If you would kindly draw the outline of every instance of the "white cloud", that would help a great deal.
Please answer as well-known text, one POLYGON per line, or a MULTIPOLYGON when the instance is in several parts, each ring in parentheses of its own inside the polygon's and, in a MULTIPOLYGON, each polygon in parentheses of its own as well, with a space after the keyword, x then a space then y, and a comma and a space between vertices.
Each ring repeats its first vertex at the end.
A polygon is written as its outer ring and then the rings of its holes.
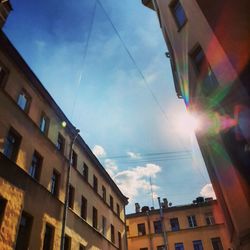
POLYGON ((117 171, 118 169, 118 168, 115 161, 110 159, 105 159, 104 164, 106 170, 111 177, 113 177, 117 171))
POLYGON ((201 196, 208 197, 214 197, 212 198, 216 199, 216 197, 211 183, 210 183, 208 184, 207 184, 201 189, 200 194, 201 196))
MULTIPOLYGON (((122 171, 118 173, 114 176, 114 179, 118 186, 124 194, 128 197, 129 197, 130 201, 140 193, 140 191, 147 191, 147 192, 151 191, 151 186, 149 181, 149 177, 155 178, 157 174, 161 171, 161 167, 157 165, 153 164, 147 164, 144 166, 140 166, 126 170, 122 171)), ((152 185, 152 189, 154 194, 154 197, 157 197, 156 190, 160 188, 156 185, 152 185)))
POLYGON ((131 152, 127 152, 127 155, 132 159, 140 159, 141 157, 139 153, 131 152))
POLYGON ((106 156, 106 153, 103 147, 99 145, 95 145, 92 150, 92 151, 96 157, 101 157, 106 156))

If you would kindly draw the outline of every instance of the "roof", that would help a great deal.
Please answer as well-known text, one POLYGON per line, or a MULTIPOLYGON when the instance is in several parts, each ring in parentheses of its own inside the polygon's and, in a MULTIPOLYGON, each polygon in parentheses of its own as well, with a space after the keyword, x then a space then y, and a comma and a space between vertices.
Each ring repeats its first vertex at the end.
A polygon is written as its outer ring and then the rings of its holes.
MULTIPOLYGON (((201 203, 193 204, 187 204, 176 206, 169 207, 165 208, 163 208, 163 213, 167 213, 169 212, 185 210, 190 209, 213 205, 217 203, 217 200, 212 200, 210 201, 206 201, 201 203)), ((126 217, 127 219, 131 218, 142 217, 147 215, 147 212, 149 215, 158 214, 160 213, 160 209, 152 209, 154 210, 149 210, 146 212, 142 212, 127 214, 126 217)))
MULTIPOLYGON (((22 71, 32 85, 41 95, 43 97, 59 118, 67 123, 67 128, 69 133, 74 134, 75 132, 75 128, 49 93, 43 85, 38 78, 25 61, 3 32, 0 30, 0 50, 10 58, 12 59, 12 62, 16 64, 18 68, 22 71)), ((124 196, 118 187, 99 161, 85 142, 81 136, 77 136, 77 143, 83 148, 85 153, 87 154, 94 165, 106 181, 110 184, 114 191, 121 199, 127 206, 128 202, 128 198, 124 196)))

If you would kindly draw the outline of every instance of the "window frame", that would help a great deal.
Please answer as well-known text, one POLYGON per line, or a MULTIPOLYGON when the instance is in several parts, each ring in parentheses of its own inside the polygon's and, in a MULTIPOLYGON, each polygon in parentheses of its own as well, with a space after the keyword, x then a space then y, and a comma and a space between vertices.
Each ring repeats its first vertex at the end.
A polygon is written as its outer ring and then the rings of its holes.
POLYGON ((92 224, 93 228, 97 229, 98 227, 98 212, 97 207, 96 209, 93 205, 92 212, 92 224))
POLYGON ((174 0, 170 2, 169 7, 172 14, 174 20, 178 29, 177 31, 179 32, 185 25, 187 22, 188 21, 186 13, 183 7, 181 2, 179 1, 181 0, 174 0), (181 6, 181 9, 184 14, 184 19, 185 19, 181 24, 180 22, 180 18, 179 20, 178 16, 176 12, 176 8, 178 4, 180 9, 181 6))
POLYGON ((171 231, 174 232, 181 230, 180 229, 180 227, 178 217, 174 217, 176 218, 170 218, 169 223, 170 221, 171 231), (178 222, 174 225, 177 225, 178 228, 176 230, 173 226, 173 223, 171 222, 178 222))
POLYGON ((61 176, 59 172, 55 169, 54 168, 52 174, 51 178, 51 182, 50 191, 53 196, 58 198, 59 197, 60 185, 60 176, 61 176), (56 184, 54 186, 52 180, 53 180, 53 176, 56 176, 55 181, 54 183, 56 184), (53 187, 53 192, 52 190, 53 187))
POLYGON ((111 241, 114 245, 115 243, 115 229, 113 224, 112 223, 110 228, 112 229, 110 230, 111 234, 110 233, 111 236, 111 241))
POLYGON ((189 228, 193 228, 197 227, 197 225, 196 216, 194 215, 189 215, 187 216, 188 224, 189 228), (189 219, 190 217, 190 221, 189 219))
POLYGON ((9 75, 9 71, 7 67, 0 61, 0 89, 4 89, 6 85, 9 75))
POLYGON ((139 223, 138 225, 137 223, 137 228, 138 236, 141 236, 146 235, 146 230, 145 223, 139 223))
POLYGON ((69 186, 68 195, 68 207, 72 209, 73 211, 74 207, 75 195, 75 190, 74 186, 70 184, 69 186))
POLYGON ((88 205, 87 199, 83 196, 81 196, 81 209, 80 214, 81 212, 81 219, 82 217, 85 221, 87 218, 87 203, 88 205))
POLYGON ((88 165, 84 162, 83 163, 83 170, 82 174, 83 172, 83 177, 86 182, 88 182, 89 173, 89 169, 88 165))
POLYGON ((59 132, 58 134, 56 146, 57 150, 61 153, 64 154, 65 146, 65 139, 63 135, 59 132), (61 142, 58 141, 62 140, 61 141, 61 142), (61 145, 60 147, 58 146, 61 145))
POLYGON ((48 116, 44 113, 46 112, 42 112, 40 118, 39 124, 39 128, 40 132, 46 136, 48 136, 49 128, 50 124, 50 120, 48 116), (44 122, 44 128, 43 125, 43 120, 44 122))
POLYGON ((158 221, 153 221, 154 231, 155 234, 159 234, 163 232, 161 220, 156 220, 158 221))
POLYGON ((194 240, 193 242, 192 240, 194 250, 203 250, 203 247, 202 240, 194 240))
POLYGON ((32 156, 32 159, 29 170, 29 174, 34 180, 38 181, 40 180, 41 172, 43 161, 43 157, 35 150, 32 156), (34 161, 34 157, 36 157, 38 161, 37 165, 33 165, 34 161))
POLYGON ((98 179, 94 173, 93 175, 93 189, 97 194, 98 192, 98 179))
POLYGON ((28 93, 26 89, 23 88, 19 91, 16 101, 17 106, 24 112, 27 114, 29 113, 30 108, 32 100, 32 98, 30 94, 28 93), (19 101, 21 97, 22 94, 25 97, 26 101, 25 105, 26 106, 22 107, 21 103, 19 103, 19 101))
POLYGON ((41 249, 46 250, 52 250, 54 245, 54 241, 55 227, 52 225, 48 223, 46 223, 45 226, 43 241, 43 248, 41 249), (52 231, 51 237, 49 241, 49 246, 48 248, 44 245, 48 243, 45 243, 46 237, 47 228, 50 228, 52 231))

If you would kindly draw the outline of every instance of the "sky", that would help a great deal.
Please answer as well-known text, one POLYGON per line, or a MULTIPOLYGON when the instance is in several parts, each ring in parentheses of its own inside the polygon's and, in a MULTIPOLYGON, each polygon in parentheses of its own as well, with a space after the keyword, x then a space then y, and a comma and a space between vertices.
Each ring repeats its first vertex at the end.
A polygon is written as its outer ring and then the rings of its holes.
POLYGON ((151 10, 142 5, 140 0, 80 0, 76 1, 56 0, 49 1, 45 0, 11 0, 13 9, 4 28, 5 33, 64 112, 74 125, 81 130, 80 134, 103 165, 125 195, 129 197, 129 204, 126 209, 127 213, 134 212, 134 203, 138 202, 142 206, 153 206, 158 208, 157 197, 166 198, 174 205, 178 205, 190 203, 198 196, 202 195, 207 197, 214 195, 207 172, 185 109, 183 100, 177 98, 174 87, 169 60, 165 55, 167 49, 161 32, 156 14, 151 10))

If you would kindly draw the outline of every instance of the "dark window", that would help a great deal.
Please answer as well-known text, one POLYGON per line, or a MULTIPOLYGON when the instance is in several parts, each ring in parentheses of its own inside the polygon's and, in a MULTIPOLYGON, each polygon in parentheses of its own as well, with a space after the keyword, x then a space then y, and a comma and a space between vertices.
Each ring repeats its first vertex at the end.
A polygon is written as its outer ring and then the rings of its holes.
POLYGON ((213 250, 223 250, 223 248, 221 240, 219 237, 215 237, 217 238, 212 238, 211 240, 213 248, 213 250))
POLYGON ((154 221, 154 232, 157 233, 162 233, 162 227, 161 222, 159 219, 158 221, 154 221))
POLYGON ((41 171, 42 163, 43 159, 39 153, 35 151, 33 154, 32 159, 31 165, 29 169, 29 173, 31 177, 38 181, 39 181, 41 171))
POLYGON ((44 236, 43 245, 43 250, 51 250, 53 249, 53 245, 54 231, 54 227, 48 224, 46 224, 45 232, 44 236))
POLYGON ((175 250, 184 250, 184 246, 183 243, 175 243, 175 250))
POLYGON ((79 249, 80 250, 86 250, 86 247, 84 245, 80 244, 79 249))
POLYGON ((146 233, 145 224, 143 223, 139 224, 137 224, 138 234, 139 235, 145 235, 146 233))
POLYGON ((48 134, 49 126, 49 119, 43 112, 40 119, 40 123, 39 127, 41 132, 46 135, 48 134))
POLYGON ((194 250, 203 250, 203 248, 202 241, 200 240, 197 240, 193 241, 193 246, 194 250))
POLYGON ((72 210, 74 207, 74 202, 75 188, 71 185, 69 185, 69 191, 68 195, 69 193, 68 200, 68 205, 72 210))
POLYGON ((7 79, 8 72, 5 67, 4 68, 1 64, 0 66, 0 88, 3 88, 7 79))
POLYGON ((95 192, 98 192, 98 180, 96 176, 94 174, 93 177, 93 188, 95 192))
POLYGON ((193 63, 195 67, 196 73, 197 71, 199 81, 196 82, 201 82, 201 87, 202 93, 206 96, 210 95, 218 86, 218 82, 215 76, 212 71, 210 66, 207 61, 204 53, 200 46, 198 46, 191 54, 191 56, 193 63))
POLYGON ((6 209, 7 200, 1 197, 0 198, 0 229, 1 227, 2 221, 4 217, 5 207, 6 209))
POLYGON ((187 216, 188 220, 189 227, 193 227, 192 228, 197 226, 196 219, 194 215, 190 215, 192 216, 187 216))
POLYGON ((33 218, 28 214, 26 212, 22 212, 19 228, 17 236, 16 245, 15 249, 18 250, 27 250, 29 247, 29 242, 32 225, 33 218))
POLYGON ((116 204, 117 215, 120 217, 120 208, 119 204, 116 204))
POLYGON ((113 209, 113 198, 110 194, 110 207, 112 211, 113 209))
POLYGON ((84 162, 83 164, 83 175, 84 179, 88 182, 88 167, 84 162))
POLYGON ((86 220, 87 216, 87 199, 86 198, 82 196, 81 203, 81 217, 86 220))
POLYGON ((178 218, 171 218, 170 221, 171 229, 172 231, 176 231, 180 230, 178 218))
POLYGON ((186 23, 187 19, 183 8, 179 0, 177 0, 173 1, 170 5, 171 11, 174 17, 176 23, 179 29, 186 23))
POLYGON ((159 245, 161 246, 157 246, 157 250, 165 250, 165 246, 163 245, 159 245))
POLYGON ((3 154, 11 160, 15 162, 17 158, 18 153, 21 141, 21 136, 18 134, 19 133, 12 128, 9 131, 5 141, 4 149, 3 154))
POLYGON ((126 231, 129 236, 130 231, 129 226, 126 226, 126 231))
POLYGON ((122 243, 121 234, 122 233, 118 232, 118 249, 121 250, 122 250, 122 243))
POLYGON ((98 212, 96 208, 94 207, 93 207, 92 222, 92 226, 97 229, 98 221, 98 212))
POLYGON ((102 217, 102 234, 105 235, 106 235, 106 219, 103 215, 102 217))
POLYGON ((206 223, 207 225, 211 225, 215 224, 215 222, 214 217, 212 213, 206 213, 205 216, 206 223))
POLYGON ((148 250, 148 248, 146 247, 142 247, 144 248, 140 248, 140 250, 148 250))
POLYGON ((106 189, 103 185, 102 187, 102 197, 105 202, 106 202, 106 189))
POLYGON ((56 147, 58 150, 59 151, 62 153, 64 153, 65 141, 64 137, 59 133, 58 135, 56 147))
POLYGON ((24 90, 22 90, 19 95, 17 100, 17 104, 21 109, 27 113, 28 113, 30 107, 31 99, 30 95, 24 90))
POLYGON ((71 238, 67 235, 65 235, 64 240, 64 250, 70 250, 71 248, 71 238))
POLYGON ((115 242, 115 230, 113 225, 111 223, 111 240, 114 244, 115 242))
POLYGON ((51 181, 51 190, 52 196, 53 194, 56 198, 57 196, 58 198, 59 190, 60 174, 55 170, 54 169, 52 174, 51 181))
POLYGON ((73 149, 72 153, 72 157, 71 162, 72 165, 76 170, 77 166, 77 159, 78 157, 75 151, 73 149))

